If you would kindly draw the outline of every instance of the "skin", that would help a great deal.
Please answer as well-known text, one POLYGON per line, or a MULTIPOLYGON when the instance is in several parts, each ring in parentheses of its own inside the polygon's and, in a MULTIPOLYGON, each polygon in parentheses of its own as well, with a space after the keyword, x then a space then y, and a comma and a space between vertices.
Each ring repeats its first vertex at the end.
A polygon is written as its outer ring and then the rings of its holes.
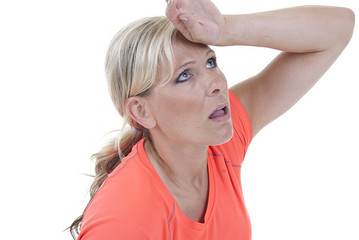
POLYGON ((153 88, 150 95, 144 98, 135 98, 142 104, 136 104, 132 111, 132 116, 138 116, 138 106, 144 106, 146 114, 141 123, 150 129, 152 139, 155 144, 158 154, 153 149, 149 143, 145 141, 145 148, 151 162, 163 181, 186 215, 198 221, 202 221, 207 200, 208 191, 207 150, 209 145, 218 145, 226 142, 233 136, 233 129, 231 119, 218 122, 208 118, 218 107, 225 105, 229 108, 228 86, 225 76, 216 65, 215 52, 206 45, 190 42, 179 33, 173 43, 173 48, 175 59, 175 71, 173 79, 164 86, 160 85, 153 88), (163 159, 171 171, 171 177, 168 176, 168 170, 161 167, 159 157, 163 159))
POLYGON ((207 0, 172 0, 167 4, 166 15, 178 30, 182 33, 173 43, 174 52, 176 60, 176 76, 188 68, 193 76, 185 83, 176 83, 175 79, 165 86, 155 88, 151 95, 145 98, 133 97, 126 104, 126 110, 135 121, 149 129, 153 138, 158 154, 152 148, 146 140, 145 148, 151 162, 163 181, 174 197, 185 215, 196 221, 203 221, 208 196, 207 151, 208 146, 225 142, 232 136, 232 127, 230 121, 220 123, 211 121, 208 117, 218 105, 228 101, 227 84, 224 76, 218 68, 208 68, 206 62, 214 55, 202 43, 222 46, 243 45, 273 48, 283 51, 261 73, 230 88, 243 104, 250 118, 254 136, 265 126, 288 110, 316 83, 341 53, 351 38, 354 25, 354 13, 347 8, 310 6, 292 8, 260 13, 241 15, 222 15, 214 4, 207 0), (159 161, 164 161, 168 168, 161 166, 159 161), (189 63, 185 68, 179 66, 189 63))
POLYGON ((158 87, 154 87, 152 94, 146 100, 147 105, 149 110, 156 122, 156 126, 150 130, 155 140, 159 141, 163 139, 164 142, 174 142, 174 145, 194 145, 205 148, 209 145, 217 145, 228 141, 233 133, 231 121, 216 122, 208 118, 219 106, 224 104, 229 105, 227 86, 227 82, 225 76, 216 65, 215 54, 208 46, 192 43, 179 34, 173 43, 173 47, 175 58, 175 71, 173 80, 164 86, 158 87))
POLYGON ((279 50, 283 52, 259 74, 245 81, 240 82, 231 89, 241 101, 250 117, 254 136, 265 126, 291 108, 315 84, 334 62, 344 49, 350 40, 352 35, 355 21, 354 13, 350 9, 338 7, 314 6, 303 6, 258 13, 241 15, 222 15, 210 0, 173 0, 168 3, 166 10, 166 15, 180 32, 191 41, 221 46, 241 45, 265 47, 279 50))

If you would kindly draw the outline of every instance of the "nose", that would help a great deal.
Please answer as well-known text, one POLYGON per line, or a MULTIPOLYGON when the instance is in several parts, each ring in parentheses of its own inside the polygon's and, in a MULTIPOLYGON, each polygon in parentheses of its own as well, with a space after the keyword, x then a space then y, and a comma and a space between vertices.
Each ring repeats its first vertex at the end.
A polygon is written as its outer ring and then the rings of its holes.
POLYGON ((223 74, 219 74, 212 72, 208 75, 208 83, 206 91, 207 96, 215 96, 222 92, 226 90, 226 85, 227 87, 225 76, 224 78, 223 74))

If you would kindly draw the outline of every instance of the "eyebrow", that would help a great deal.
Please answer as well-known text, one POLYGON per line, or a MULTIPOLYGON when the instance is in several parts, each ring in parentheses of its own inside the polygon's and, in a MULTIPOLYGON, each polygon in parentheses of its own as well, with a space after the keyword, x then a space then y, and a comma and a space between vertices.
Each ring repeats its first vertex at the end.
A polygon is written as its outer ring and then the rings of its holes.
MULTIPOLYGON (((187 66, 188 65, 195 63, 195 61, 190 61, 188 62, 187 62, 177 68, 176 71, 178 71, 178 70, 183 68, 187 66)), ((206 54, 206 56, 211 55, 209 54, 215 53, 215 51, 211 49, 210 48, 206 54)))

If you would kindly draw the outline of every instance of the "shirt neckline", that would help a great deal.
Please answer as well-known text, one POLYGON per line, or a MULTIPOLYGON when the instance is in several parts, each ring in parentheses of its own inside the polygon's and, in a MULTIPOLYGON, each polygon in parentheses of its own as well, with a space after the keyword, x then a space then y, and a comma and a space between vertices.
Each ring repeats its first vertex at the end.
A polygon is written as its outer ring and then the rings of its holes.
POLYGON ((154 178, 154 182, 158 185, 168 202, 171 207, 175 206, 175 216, 179 217, 180 222, 193 229, 200 231, 204 229, 210 220, 212 215, 215 199, 215 191, 216 193, 215 181, 213 171, 213 159, 210 153, 210 147, 208 148, 207 155, 207 160, 209 183, 209 189, 207 205, 204 219, 204 223, 198 222, 189 218, 183 213, 175 199, 161 179, 157 172, 152 165, 144 148, 145 137, 138 142, 137 147, 137 151, 139 155, 140 160, 147 168, 154 178))

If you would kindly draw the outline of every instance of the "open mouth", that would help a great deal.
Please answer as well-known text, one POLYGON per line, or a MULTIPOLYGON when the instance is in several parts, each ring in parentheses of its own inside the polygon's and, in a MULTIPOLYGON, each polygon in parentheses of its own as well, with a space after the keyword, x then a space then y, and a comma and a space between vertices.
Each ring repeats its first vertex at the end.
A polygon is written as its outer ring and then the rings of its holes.
POLYGON ((229 107, 226 105, 221 105, 223 106, 219 106, 209 117, 209 119, 217 121, 224 121, 229 119, 230 117, 229 111, 229 107))

